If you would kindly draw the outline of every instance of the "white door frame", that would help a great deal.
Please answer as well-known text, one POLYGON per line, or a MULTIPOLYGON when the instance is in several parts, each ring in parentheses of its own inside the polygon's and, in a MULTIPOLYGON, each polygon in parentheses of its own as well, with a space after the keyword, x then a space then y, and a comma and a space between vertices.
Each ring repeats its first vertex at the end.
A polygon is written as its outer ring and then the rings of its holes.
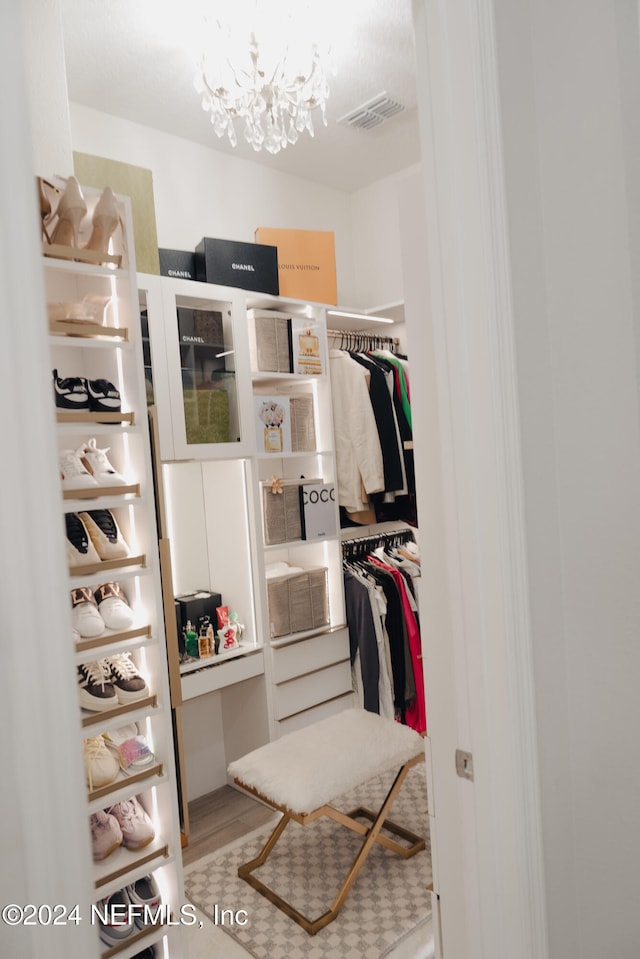
POLYGON ((44 288, 24 52, 21 0, 0 4, 0 128, 4 147, 0 151, 0 402, 0 444, 4 455, 0 504, 0 541, 4 550, 0 562, 0 605, 3 613, 0 682, 1 761, 3 784, 0 794, 1 904, 45 906, 28 924, 11 925, 20 913, 11 909, 0 926, 0 953, 21 959, 64 959, 70 955, 98 956, 98 938, 90 920, 92 882, 91 857, 79 721, 64 540, 63 506, 59 484, 44 288), (70 913, 77 902, 78 910, 70 916, 58 909, 50 917, 46 907, 63 907, 70 913))
MULTIPOLYGON (((450 623, 448 634, 427 635, 441 656, 449 657, 455 676, 455 701, 430 712, 436 816, 433 823, 439 863, 448 867, 436 869, 436 890, 440 896, 444 959, 544 959, 548 955, 540 814, 518 402, 495 41, 492 0, 413 0, 428 252, 429 311, 436 382, 445 537, 441 560, 446 565, 448 590, 431 597, 437 623, 450 623), (438 729, 455 727, 459 747, 473 753, 475 778, 473 784, 455 777, 454 755, 441 756, 438 729)), ((419 517, 428 514, 429 490, 418 489, 419 517)), ((420 454, 421 420, 416 435, 416 456, 420 454)), ((431 680, 427 664, 427 698, 431 680)))

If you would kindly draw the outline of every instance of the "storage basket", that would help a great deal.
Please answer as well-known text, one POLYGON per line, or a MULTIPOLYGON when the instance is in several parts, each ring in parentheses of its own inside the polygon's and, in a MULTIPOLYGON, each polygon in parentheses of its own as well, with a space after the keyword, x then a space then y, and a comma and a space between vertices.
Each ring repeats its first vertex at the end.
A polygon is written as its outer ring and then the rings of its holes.
POLYGON ((311 452, 316 450, 316 443, 313 397, 310 395, 290 396, 290 414, 291 444, 293 452, 311 452))
POLYGON ((262 483, 263 513, 264 541, 266 545, 270 545, 298 540, 302 539, 302 522, 301 511, 300 482, 280 480, 282 491, 278 493, 272 492, 272 483, 262 483))
POLYGON ((206 344, 218 346, 224 349, 224 337, 222 319, 222 314, 217 311, 212 311, 194 310, 194 334, 202 339, 206 344))
POLYGON ((267 590, 271 639, 282 636, 324 627, 329 624, 328 583, 328 572, 326 567, 314 567, 299 573, 267 579, 267 590))
POLYGON ((291 319, 278 315, 260 314, 254 311, 257 367, 258 371, 281 372, 292 373, 292 354, 291 319))

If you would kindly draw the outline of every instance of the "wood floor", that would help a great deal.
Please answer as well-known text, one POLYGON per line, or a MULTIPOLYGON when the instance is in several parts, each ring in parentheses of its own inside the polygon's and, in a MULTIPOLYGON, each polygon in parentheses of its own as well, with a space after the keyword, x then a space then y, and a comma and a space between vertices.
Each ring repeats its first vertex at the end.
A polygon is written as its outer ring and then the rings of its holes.
POLYGON ((187 865, 247 834, 271 820, 277 815, 273 810, 243 793, 229 786, 224 786, 189 803, 190 832, 188 845, 183 850, 183 865, 187 865))

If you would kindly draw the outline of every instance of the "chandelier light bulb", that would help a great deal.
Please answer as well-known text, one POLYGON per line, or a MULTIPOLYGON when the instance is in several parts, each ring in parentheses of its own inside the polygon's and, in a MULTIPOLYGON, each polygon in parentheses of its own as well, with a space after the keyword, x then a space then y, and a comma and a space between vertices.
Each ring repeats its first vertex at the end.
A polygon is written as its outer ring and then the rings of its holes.
POLYGON ((325 69, 326 56, 320 44, 303 38, 298 23, 295 39, 288 40, 286 34, 287 23, 277 22, 261 35, 256 31, 247 31, 236 24, 233 28, 219 19, 208 25, 207 44, 194 79, 195 88, 202 98, 202 107, 209 115, 215 134, 220 138, 226 135, 232 147, 237 145, 236 120, 240 125, 245 139, 257 153, 264 148, 273 155, 295 143, 304 131, 314 136, 312 113, 318 109, 326 127, 326 104, 330 90, 325 69))

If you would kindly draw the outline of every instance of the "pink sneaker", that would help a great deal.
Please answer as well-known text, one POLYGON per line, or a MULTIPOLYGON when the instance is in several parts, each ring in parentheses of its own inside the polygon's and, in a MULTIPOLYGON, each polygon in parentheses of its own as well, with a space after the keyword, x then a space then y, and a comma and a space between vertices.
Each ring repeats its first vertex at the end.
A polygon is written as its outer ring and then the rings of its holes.
POLYGON ((104 859, 122 844, 123 836, 119 823, 114 816, 101 810, 90 816, 90 824, 93 854, 94 861, 100 861, 104 859))
POLYGON ((116 818, 123 834, 123 843, 126 848, 133 850, 141 849, 147 845, 154 839, 155 834, 153 823, 135 796, 129 800, 125 800, 111 807, 108 812, 116 818))

